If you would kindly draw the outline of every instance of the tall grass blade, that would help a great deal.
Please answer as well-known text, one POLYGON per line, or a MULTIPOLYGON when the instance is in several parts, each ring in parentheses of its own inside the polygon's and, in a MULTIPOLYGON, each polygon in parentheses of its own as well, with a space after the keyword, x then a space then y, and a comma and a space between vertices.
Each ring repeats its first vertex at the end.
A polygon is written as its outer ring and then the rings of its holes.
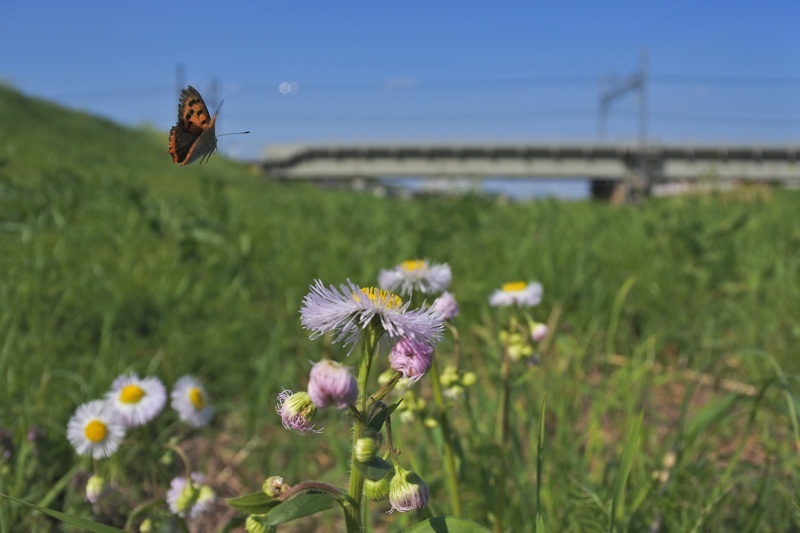
POLYGON ((537 444, 536 495, 536 510, 534 531, 537 533, 543 533, 544 529, 541 505, 541 496, 542 476, 544 460, 544 448, 545 420, 546 400, 543 400, 540 412, 539 426, 537 444))
POLYGON ((623 453, 617 476, 611 508, 608 533, 613 533, 616 527, 618 521, 624 513, 625 492, 628 478, 632 467, 635 455, 639 448, 641 429, 643 417, 643 412, 637 418, 628 434, 628 438, 623 453))
POLYGON ((10 496, 0 493, 0 496, 21 504, 66 523, 82 528, 93 533, 125 533, 120 529, 81 518, 26 502, 10 496))

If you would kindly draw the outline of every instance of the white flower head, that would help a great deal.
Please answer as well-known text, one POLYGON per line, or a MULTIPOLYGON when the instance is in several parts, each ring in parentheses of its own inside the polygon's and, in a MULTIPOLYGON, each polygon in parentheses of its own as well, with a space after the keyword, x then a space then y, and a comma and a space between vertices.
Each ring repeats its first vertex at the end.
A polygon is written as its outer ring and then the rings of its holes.
POLYGON ((527 282, 513 282, 504 284, 501 289, 495 291, 491 296, 489 300, 491 306, 498 307, 505 307, 515 305, 519 307, 532 307, 538 305, 541 301, 543 290, 542 285, 537 282, 525 283, 527 282))
POLYGON ((134 427, 147 423, 160 413, 166 402, 166 389, 159 379, 152 376, 141 379, 135 374, 131 374, 117 377, 112 384, 112 389, 106 396, 112 403, 121 416, 123 421, 127 427, 134 427))
POLYGON ((451 267, 447 264, 432 264, 425 260, 406 260, 389 270, 383 270, 379 273, 378 280, 379 286, 383 289, 398 293, 405 296, 411 295, 416 290, 424 294, 439 293, 447 289, 452 279, 451 267))
POLYGON ((95 400, 90 402, 80 405, 70 419, 67 426, 67 437, 79 455, 90 455, 95 459, 104 458, 114 454, 125 435, 125 426, 113 406, 107 400, 95 400))
POLYGON ((432 345, 440 339, 444 328, 442 315, 439 311, 428 308, 409 310, 409 302, 404 303, 400 297, 386 290, 374 288, 360 288, 349 280, 337 288, 333 286, 326 287, 318 279, 304 298, 301 310, 301 320, 304 327, 312 331, 312 339, 329 332, 337 333, 336 341, 342 341, 347 345, 353 346, 361 339, 362 333, 373 322, 379 324, 386 335, 393 340, 405 337, 432 345))
POLYGON ((193 427, 203 427, 209 423, 213 415, 213 408, 209 401, 208 395, 202 384, 195 378, 191 376, 182 376, 175 384, 171 393, 171 407, 178 413, 180 420, 193 427))

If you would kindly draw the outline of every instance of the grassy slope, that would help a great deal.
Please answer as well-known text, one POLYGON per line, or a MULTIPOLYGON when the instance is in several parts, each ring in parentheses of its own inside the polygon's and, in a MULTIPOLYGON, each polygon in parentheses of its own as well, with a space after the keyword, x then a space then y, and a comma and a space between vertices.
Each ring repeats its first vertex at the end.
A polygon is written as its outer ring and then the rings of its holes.
MULTIPOLYGON (((587 412, 562 398, 594 398, 599 421, 613 412, 622 417, 649 404, 648 387, 658 384, 659 376, 606 375, 608 385, 599 389, 589 383, 606 350, 653 360, 670 367, 705 369, 759 386, 775 374, 764 358, 745 351, 755 349, 772 354, 787 372, 797 372, 796 347, 800 338, 800 230, 791 223, 800 207, 797 193, 761 191, 655 200, 629 207, 547 201, 509 205, 484 198, 380 199, 300 185, 268 183, 242 166, 215 156, 208 165, 180 168, 168 159, 165 134, 126 128, 0 88, 0 263, 4 276, 0 290, 0 369, 9 383, 0 393, 0 424, 21 437, 32 424, 44 427, 61 459, 71 455, 60 434, 74 406, 103 392, 115 375, 127 369, 158 373, 168 382, 189 371, 205 377, 225 416, 216 421, 238 437, 269 435, 270 446, 253 455, 251 468, 311 475, 294 438, 278 432, 271 404, 280 387, 302 387, 310 360, 318 359, 322 347, 301 331, 296 310, 313 278, 336 284, 348 277, 363 285, 374 283, 378 271, 407 258, 424 257, 452 264, 453 290, 461 302, 465 358, 481 370, 485 393, 476 393, 478 408, 490 398, 497 372, 491 338, 498 319, 486 304, 488 294, 505 281, 534 278, 545 285, 545 301, 537 317, 558 306, 562 311, 559 336, 550 351, 552 376, 535 375, 521 394, 518 416, 532 416, 545 393, 560 424, 551 444, 565 454, 551 458, 554 481, 580 480, 602 491, 607 474, 588 453, 589 449, 613 463, 614 444, 594 441, 590 423, 586 442, 571 430, 587 412), (636 282, 622 305, 620 327, 610 332, 611 311, 621 285, 632 277, 636 282)), ((715 470, 704 462, 680 488, 674 502, 693 502, 670 517, 673 527, 696 521, 715 470)), ((656 468, 672 442, 661 442, 653 429, 639 482, 646 487, 649 467, 656 468)), ((765 447, 782 457, 787 420, 776 413, 777 431, 764 428, 765 447)), ((568 507, 558 495, 549 495, 550 523, 571 523, 568 507)), ((735 520, 747 496, 734 497, 719 520, 735 520)), ((650 520, 649 507, 661 509, 655 496, 643 505, 642 524, 650 520)), ((342 480, 341 465, 325 475, 342 480)), ((481 505, 475 502, 475 518, 485 522, 481 505)), ((516 512, 530 507, 517 494, 516 512)), ((776 520, 790 512, 784 498, 776 520)), ((714 431, 736 433, 724 425, 714 431)), ((470 496, 479 502, 480 486, 470 496)))

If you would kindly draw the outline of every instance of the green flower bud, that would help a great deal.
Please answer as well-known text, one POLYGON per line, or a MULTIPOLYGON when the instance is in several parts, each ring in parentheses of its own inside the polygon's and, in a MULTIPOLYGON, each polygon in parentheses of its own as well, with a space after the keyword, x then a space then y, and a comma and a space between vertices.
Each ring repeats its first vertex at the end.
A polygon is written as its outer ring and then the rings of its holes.
POLYGON ((262 491, 269 497, 276 497, 278 496, 290 488, 289 484, 285 484, 283 478, 280 476, 272 476, 267 478, 262 485, 262 491))
POLYGON ((249 533, 267 533, 270 531, 269 527, 261 522, 259 518, 266 516, 264 515, 251 515, 246 518, 245 524, 245 530, 249 533))
POLYGON ((305 433, 311 431, 318 433, 322 431, 314 428, 313 422, 317 413, 317 408, 313 403, 308 393, 303 391, 295 393, 285 389, 278 397, 278 404, 276 410, 280 414, 284 427, 288 429, 293 429, 301 433, 305 433))
POLYGON ((390 482, 389 499, 392 506, 392 510, 397 510, 402 512, 424 508, 427 504, 430 496, 429 487, 417 474, 409 471, 399 466, 395 466, 395 473, 390 482))
POLYGON ((477 375, 473 372, 465 372, 461 380, 461 384, 465 387, 470 387, 474 385, 477 381, 477 375))
POLYGON ((216 494, 214 490, 210 486, 206 485, 201 485, 199 489, 199 493, 197 499, 197 504, 201 505, 207 503, 211 503, 216 498, 216 494))
POLYGON ((87 482, 85 490, 85 496, 87 501, 95 505, 103 496, 107 491, 108 487, 105 481, 105 479, 97 475, 92 475, 87 482))
POLYGON ((444 391, 444 396, 454 401, 459 402, 462 400, 464 393, 464 388, 460 385, 455 385, 448 388, 444 391))
POLYGON ((440 375, 440 381, 443 387, 449 387, 458 381, 458 372, 456 368, 452 365, 447 365, 440 375))
POLYGON ((387 475, 377 481, 365 479, 363 489, 365 496, 372 501, 382 501, 388 498, 390 489, 390 480, 394 474, 394 470, 390 470, 387 475))
POLYGON ((361 463, 368 463, 375 457, 380 448, 380 444, 373 438, 367 437, 362 437, 357 440, 355 446, 355 455, 357 460, 361 463))
POLYGON ((175 503, 175 507, 180 515, 183 513, 187 513, 194 505, 199 495, 199 491, 195 484, 190 481, 184 484, 184 486, 175 503))
POLYGON ((512 361, 517 361, 525 357, 529 356, 533 354, 533 350, 531 346, 523 343, 515 344, 508 347, 508 355, 512 361))

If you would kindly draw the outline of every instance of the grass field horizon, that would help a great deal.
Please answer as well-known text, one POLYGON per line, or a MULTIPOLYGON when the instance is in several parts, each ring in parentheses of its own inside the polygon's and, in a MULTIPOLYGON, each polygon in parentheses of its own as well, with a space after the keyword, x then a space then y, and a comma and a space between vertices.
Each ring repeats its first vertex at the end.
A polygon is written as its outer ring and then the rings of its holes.
MULTIPOLYGON (((403 261, 424 258, 451 266, 460 313, 455 320, 459 342, 448 332, 435 353, 443 368, 459 353, 460 368, 474 373, 478 381, 447 410, 456 449, 463 518, 504 531, 533 531, 538 516, 549 531, 800 531, 797 472, 800 447, 797 410, 800 326, 800 192, 759 187, 646 200, 636 205, 614 206, 588 201, 562 202, 552 199, 516 203, 474 194, 445 197, 385 198, 303 184, 273 182, 247 166, 214 155, 208 164, 180 168, 169 160, 166 132, 125 127, 0 87, 0 307, 0 370, 6 378, 0 394, 0 494, 123 528, 138 504, 160 498, 184 465, 168 451, 178 445, 221 496, 212 513, 193 524, 202 531, 216 531, 235 515, 222 499, 258 491, 265 477, 278 474, 293 484, 310 478, 343 487, 349 471, 349 437, 338 412, 319 412, 322 435, 297 435, 283 428, 274 401, 283 388, 303 388, 312 362, 327 356, 353 366, 356 356, 325 338, 311 341, 298 312, 313 280, 337 286, 349 279, 360 286, 376 286, 378 273, 403 261), (169 386, 186 373, 202 378, 217 410, 210 426, 191 432, 169 419, 129 435, 129 444, 98 466, 114 486, 114 496, 99 508, 84 501, 84 485, 94 464, 76 453, 65 437, 67 421, 78 405, 103 395, 116 377, 127 372, 157 376, 169 386), (496 425, 503 366, 501 332, 513 313, 489 306, 491 292, 512 281, 540 282, 544 301, 529 311, 551 329, 547 340, 535 346, 538 364, 515 363, 508 380, 511 428, 508 441, 498 443, 496 425), (536 483, 541 405, 545 405, 541 484, 536 483)), ((430 504, 422 513, 388 513, 385 501, 368 506, 374 531, 396 531, 427 517, 454 513, 443 457, 443 432, 421 416, 393 422, 402 455, 431 485, 430 504)), ((72 530, 21 505, 0 503, 0 532, 72 530)), ((290 523, 279 531, 336 530, 343 524, 334 510, 290 523)), ((422 379, 414 392, 433 403, 431 382, 422 379)), ((376 360, 381 372, 388 367, 384 352, 376 360)), ((152 517, 170 523, 163 512, 152 517)))

